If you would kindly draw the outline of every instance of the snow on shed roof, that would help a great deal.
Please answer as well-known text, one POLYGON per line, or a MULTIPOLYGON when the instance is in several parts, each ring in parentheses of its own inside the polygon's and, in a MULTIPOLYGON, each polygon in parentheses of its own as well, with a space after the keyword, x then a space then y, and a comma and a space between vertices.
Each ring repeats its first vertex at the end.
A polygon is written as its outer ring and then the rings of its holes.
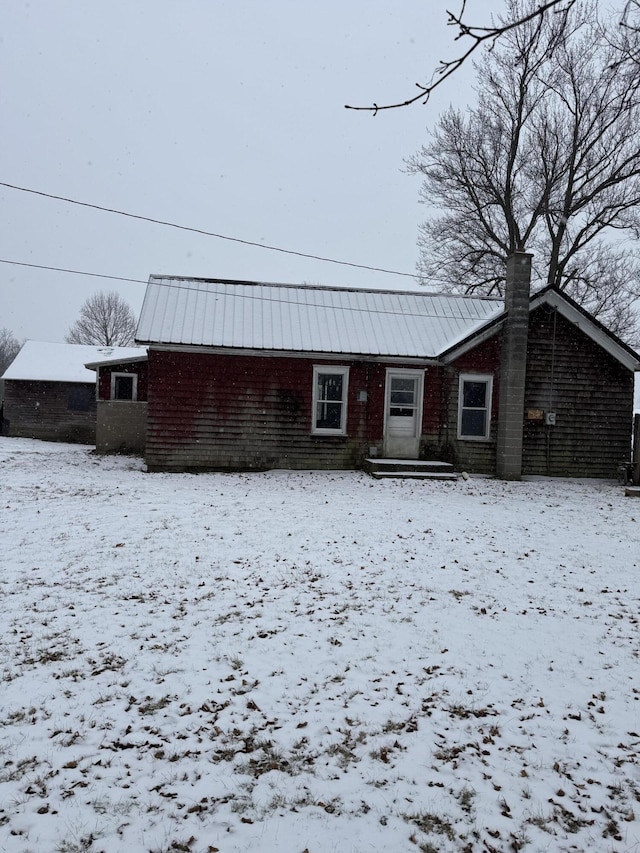
POLYGON ((86 363, 112 359, 117 356, 125 358, 143 354, 144 350, 138 347, 113 347, 81 345, 32 341, 26 341, 12 363, 1 377, 6 380, 47 381, 90 383, 95 382, 95 372, 86 368, 86 363))
POLYGON ((301 285, 275 284, 151 275, 149 280, 137 330, 137 340, 144 343, 170 344, 278 351, 327 353, 418 358, 433 358, 504 310, 503 300, 421 292, 367 290, 301 285))

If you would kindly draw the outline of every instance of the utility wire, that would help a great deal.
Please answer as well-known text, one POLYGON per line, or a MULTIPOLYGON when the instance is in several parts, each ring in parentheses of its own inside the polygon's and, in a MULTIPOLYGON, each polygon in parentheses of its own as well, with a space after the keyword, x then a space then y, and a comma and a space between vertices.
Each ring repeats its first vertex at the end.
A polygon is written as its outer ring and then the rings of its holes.
MULTIPOLYGON (((306 302, 290 299, 275 298, 247 293, 235 293, 234 297, 251 300, 255 302, 267 302, 273 304, 284 304, 300 306, 306 308, 318 308, 349 312, 382 315, 407 316, 406 312, 306 302)), ((214 285, 242 286, 246 285, 274 287, 272 283, 254 282, 244 282, 232 280, 193 279, 191 283, 176 283, 182 280, 178 278, 158 276, 154 278, 155 286, 201 293, 213 293, 193 285, 197 282, 214 285)), ((12 265, 126 282, 148 284, 148 281, 136 279, 35 264, 4 259, 0 259, 0 263, 12 265)), ((457 314, 420 312, 409 315, 413 318, 466 319, 457 314)), ((446 298, 468 298, 459 294, 433 293, 426 291, 423 295, 446 298)), ((403 295, 421 297, 423 293, 408 291, 394 291, 403 295)), ((491 302, 502 302, 502 300, 492 297, 473 297, 474 299, 491 302)), ((349 288, 334 288, 333 290, 349 292, 349 288)), ((298 287, 313 290, 313 286, 301 285, 298 287)), ((295 285, 286 285, 287 288, 295 288, 295 285)), ((384 293, 386 291, 368 291, 384 293)), ((476 317, 480 320, 488 318, 476 317)))
POLYGON ((97 273, 37 264, 4 259, 0 259, 0 263, 37 269, 67 273, 71 274, 105 279, 126 282, 148 284, 148 280, 144 280, 97 273))
POLYGON ((345 261, 325 257, 261 243, 208 231, 171 222, 77 200, 0 181, 0 186, 18 191, 83 207, 113 214, 133 219, 215 238, 281 253, 328 263, 416 279, 416 274, 345 261))

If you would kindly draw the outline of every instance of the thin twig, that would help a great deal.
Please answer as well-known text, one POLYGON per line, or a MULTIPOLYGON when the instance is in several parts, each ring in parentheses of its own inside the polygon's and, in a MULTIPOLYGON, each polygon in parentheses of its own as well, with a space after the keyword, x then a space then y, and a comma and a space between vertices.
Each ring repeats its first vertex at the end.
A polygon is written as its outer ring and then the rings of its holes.
POLYGON ((566 12, 575 4, 576 0, 550 0, 544 3, 528 14, 516 20, 498 27, 486 27, 467 25, 463 20, 467 0, 462 0, 462 6, 458 16, 447 10, 448 20, 447 25, 457 27, 458 31, 455 40, 466 37, 472 39, 472 44, 462 55, 453 60, 443 60, 437 68, 428 84, 415 83, 420 91, 415 95, 401 102, 381 105, 374 103, 369 106, 344 105, 346 109, 372 112, 374 116, 380 111, 405 107, 420 101, 425 105, 434 90, 452 76, 481 45, 487 41, 494 42, 506 33, 553 9, 557 12, 566 12), (554 9, 562 3, 567 4, 561 9, 554 9))

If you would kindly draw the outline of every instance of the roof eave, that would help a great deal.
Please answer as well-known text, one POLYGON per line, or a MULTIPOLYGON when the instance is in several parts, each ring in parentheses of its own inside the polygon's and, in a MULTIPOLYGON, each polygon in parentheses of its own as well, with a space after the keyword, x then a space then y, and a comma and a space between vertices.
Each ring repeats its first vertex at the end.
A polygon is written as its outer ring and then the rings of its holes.
POLYGON ((176 351, 206 353, 228 355, 240 355, 258 357, 270 357, 332 360, 330 361, 347 360, 373 362, 432 365, 440 364, 438 356, 430 355, 379 354, 348 352, 336 352, 276 349, 260 349, 165 342, 148 343, 151 350, 162 351, 176 351))
POLYGON ((490 319, 479 329, 473 332, 462 340, 443 351, 440 355, 440 359, 443 363, 448 364, 491 338, 495 335, 503 323, 506 315, 503 313, 490 319))
POLYGON ((80 385, 85 384, 91 384, 95 381, 93 377, 89 375, 86 379, 74 378, 44 378, 29 376, 10 376, 0 375, 0 381, 7 382, 20 382, 43 383, 59 385, 67 384, 76 384, 80 385))
POLYGON ((127 364, 148 361, 148 354, 146 354, 139 356, 116 359, 102 360, 93 362, 89 362, 84 365, 87 369, 95 370, 99 367, 103 367, 121 364, 127 364))

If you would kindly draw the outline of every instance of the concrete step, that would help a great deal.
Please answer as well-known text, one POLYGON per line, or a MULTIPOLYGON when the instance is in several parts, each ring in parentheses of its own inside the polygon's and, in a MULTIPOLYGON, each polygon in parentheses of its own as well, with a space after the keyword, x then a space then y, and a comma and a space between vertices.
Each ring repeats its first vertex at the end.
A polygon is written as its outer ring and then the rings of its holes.
POLYGON ((364 468, 369 474, 378 479, 394 478, 444 480, 456 480, 457 476, 451 464, 436 460, 418 460, 396 459, 366 458, 364 468))
POLYGON ((456 481, 459 476, 455 473, 441 473, 417 472, 409 471, 405 472, 399 471, 371 471, 370 474, 374 479, 389 479, 393 478, 400 479, 423 480, 437 480, 442 481, 449 480, 456 481))

